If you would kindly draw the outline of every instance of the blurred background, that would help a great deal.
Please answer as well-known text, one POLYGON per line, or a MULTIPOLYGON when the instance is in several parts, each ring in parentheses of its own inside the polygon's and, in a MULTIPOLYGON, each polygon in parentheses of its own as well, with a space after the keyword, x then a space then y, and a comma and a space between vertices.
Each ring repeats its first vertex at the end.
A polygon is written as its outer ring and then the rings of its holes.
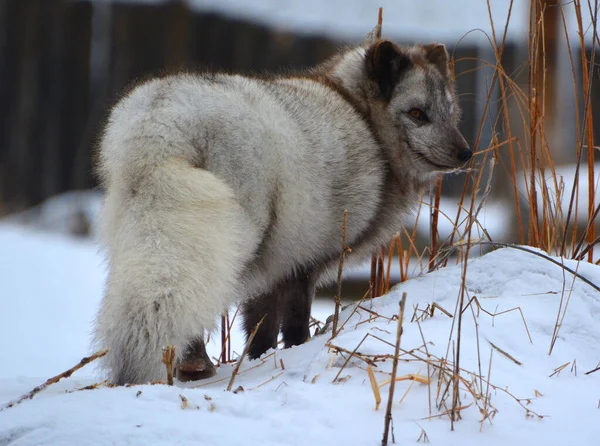
MULTIPOLYGON (((582 25, 578 23, 573 3, 554 0, 421 0, 177 0, 0 0, 0 218, 6 223, 36 231, 82 237, 94 236, 94 222, 102 197, 93 173, 93 151, 110 107, 127 86, 153 75, 182 70, 217 70, 251 72, 276 72, 307 67, 321 62, 344 45, 361 43, 376 24, 378 7, 383 7, 383 37, 402 43, 444 42, 451 53, 463 115, 461 130, 471 145, 480 151, 499 141, 507 141, 506 124, 500 121, 505 106, 515 123, 510 135, 514 141, 529 138, 528 121, 521 118, 522 109, 508 98, 500 102, 501 88, 493 80, 497 48, 502 46, 501 64, 510 81, 527 93, 536 81, 530 76, 532 23, 544 29, 542 83, 544 90, 545 139, 568 192, 573 180, 577 135, 583 101, 574 85, 581 85, 584 74, 578 57, 582 43, 587 56, 594 52, 594 2, 581 4, 582 25), (582 39, 577 33, 579 29, 586 30, 582 39)), ((505 167, 501 152, 490 196, 479 217, 491 239, 512 242, 519 242, 514 203, 527 208, 531 200, 515 198, 510 176, 497 174, 505 167)), ((440 207, 446 214, 454 213, 465 182, 464 173, 444 177, 440 207)), ((591 108, 596 109, 600 99, 599 79, 592 63, 589 97, 591 108)), ((430 239, 428 211, 416 228, 424 244, 430 239)), ((453 231, 451 219, 437 227, 441 238, 453 231)), ((600 113, 594 113, 591 120, 592 131, 600 127, 600 113)), ((482 185, 488 181, 484 172, 482 185)))

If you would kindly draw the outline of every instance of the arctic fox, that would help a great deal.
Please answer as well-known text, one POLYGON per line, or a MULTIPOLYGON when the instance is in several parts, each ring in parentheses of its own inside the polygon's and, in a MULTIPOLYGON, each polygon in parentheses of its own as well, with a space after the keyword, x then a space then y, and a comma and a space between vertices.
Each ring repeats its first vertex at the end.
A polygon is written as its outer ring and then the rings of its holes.
POLYGON ((213 329, 215 321, 233 302, 240 302, 247 334, 264 318, 249 352, 254 359, 276 345, 280 327, 286 348, 307 341, 311 303, 316 286, 329 280, 336 269, 341 248, 340 231, 344 210, 348 210, 347 241, 352 250, 348 261, 361 261, 389 240, 437 174, 462 167, 473 154, 457 128, 459 110, 443 44, 400 46, 384 39, 343 51, 313 70, 293 76, 259 77, 213 73, 174 75, 153 79, 136 87, 113 108, 100 144, 98 172, 107 193, 100 221, 101 240, 107 255, 109 270, 105 293, 97 319, 95 339, 99 346, 111 348, 103 363, 113 383, 142 383, 164 378, 162 350, 165 345, 176 346, 177 378, 188 381, 215 374, 204 348, 204 331, 213 329))

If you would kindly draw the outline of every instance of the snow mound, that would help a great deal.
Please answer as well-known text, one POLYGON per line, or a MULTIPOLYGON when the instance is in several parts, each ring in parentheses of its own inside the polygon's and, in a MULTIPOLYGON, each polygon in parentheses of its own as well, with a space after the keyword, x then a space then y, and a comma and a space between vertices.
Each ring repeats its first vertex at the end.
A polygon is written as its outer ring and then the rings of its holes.
MULTIPOLYGON (((350 445, 380 444, 389 386, 381 387, 383 402, 377 411, 364 360, 374 362, 375 378, 381 385, 390 375, 399 304, 402 293, 408 293, 397 376, 428 375, 428 361, 432 378, 430 386, 408 380, 397 382, 392 409, 395 439, 398 444, 414 443, 425 432, 431 444, 458 445, 557 444, 594 445, 600 433, 598 410, 600 372, 585 374, 597 367, 600 360, 600 292, 549 261, 515 249, 500 249, 468 263, 460 349, 462 419, 451 433, 448 415, 441 415, 451 404, 451 398, 444 396, 447 375, 438 372, 441 358, 455 358, 457 316, 450 318, 437 309, 431 317, 421 312, 434 302, 454 316, 460 288, 462 265, 454 266, 405 282, 381 299, 347 307, 341 314, 342 332, 330 342, 331 332, 315 336, 303 346, 269 353, 260 360, 244 362, 232 388, 244 388, 236 393, 225 391, 234 366, 220 366, 216 377, 208 381, 170 386, 152 385, 72 391, 100 380, 89 367, 16 406, 0 411, 0 445, 145 444, 260 445, 300 445, 317 444, 350 445), (569 305, 551 355, 548 355, 561 300, 569 305), (356 358, 340 352, 353 351, 364 338, 356 358), (491 415, 483 423, 481 409, 491 415)), ((77 351, 83 317, 78 317, 78 301, 87 298, 74 291, 79 278, 72 277, 64 284, 64 311, 56 312, 53 317, 8 321, 10 329, 0 328, 0 343, 4 357, 0 382, 0 406, 18 397, 46 379, 44 361, 75 363, 70 352, 77 351), (24 326, 41 338, 39 345, 26 352, 10 350, 12 331, 24 326), (47 336, 57 343, 44 342, 47 336), (56 330, 66 334, 56 338, 56 330)), ((566 260, 564 264, 598 285, 600 281, 600 267, 566 260)), ((27 305, 30 310, 47 304, 42 289, 27 305)), ((20 305, 19 296, 11 296, 1 304, 20 305)))

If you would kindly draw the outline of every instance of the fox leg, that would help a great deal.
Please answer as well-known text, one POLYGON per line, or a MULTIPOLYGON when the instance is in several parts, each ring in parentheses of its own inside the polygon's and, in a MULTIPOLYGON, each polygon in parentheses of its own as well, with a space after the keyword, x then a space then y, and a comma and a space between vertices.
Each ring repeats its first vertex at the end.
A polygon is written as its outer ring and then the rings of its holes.
POLYGON ((246 335, 246 339, 248 339, 258 323, 263 320, 255 335, 247 355, 252 359, 258 358, 265 352, 271 348, 276 349, 281 320, 280 303, 281 291, 280 287, 276 287, 273 291, 261 294, 243 303, 241 307, 244 328, 246 335))
POLYGON ((209 378, 216 374, 216 369, 207 354, 204 341, 200 338, 199 338, 192 341, 188 347, 186 352, 181 360, 176 366, 176 375, 178 380, 183 381, 192 381, 209 378))
POLYGON ((309 326, 312 302, 315 294, 316 280, 309 274, 305 274, 296 277, 292 280, 287 282, 282 298, 282 332, 285 348, 303 344, 310 338, 309 326))

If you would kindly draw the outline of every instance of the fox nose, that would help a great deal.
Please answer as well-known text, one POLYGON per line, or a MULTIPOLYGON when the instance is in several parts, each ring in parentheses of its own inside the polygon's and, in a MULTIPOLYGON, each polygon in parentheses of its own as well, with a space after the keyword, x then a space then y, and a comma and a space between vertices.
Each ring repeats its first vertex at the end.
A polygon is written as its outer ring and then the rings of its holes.
POLYGON ((459 151, 457 157, 459 161, 463 162, 467 162, 468 161, 472 158, 473 154, 473 153, 469 148, 465 148, 460 150, 459 151))

